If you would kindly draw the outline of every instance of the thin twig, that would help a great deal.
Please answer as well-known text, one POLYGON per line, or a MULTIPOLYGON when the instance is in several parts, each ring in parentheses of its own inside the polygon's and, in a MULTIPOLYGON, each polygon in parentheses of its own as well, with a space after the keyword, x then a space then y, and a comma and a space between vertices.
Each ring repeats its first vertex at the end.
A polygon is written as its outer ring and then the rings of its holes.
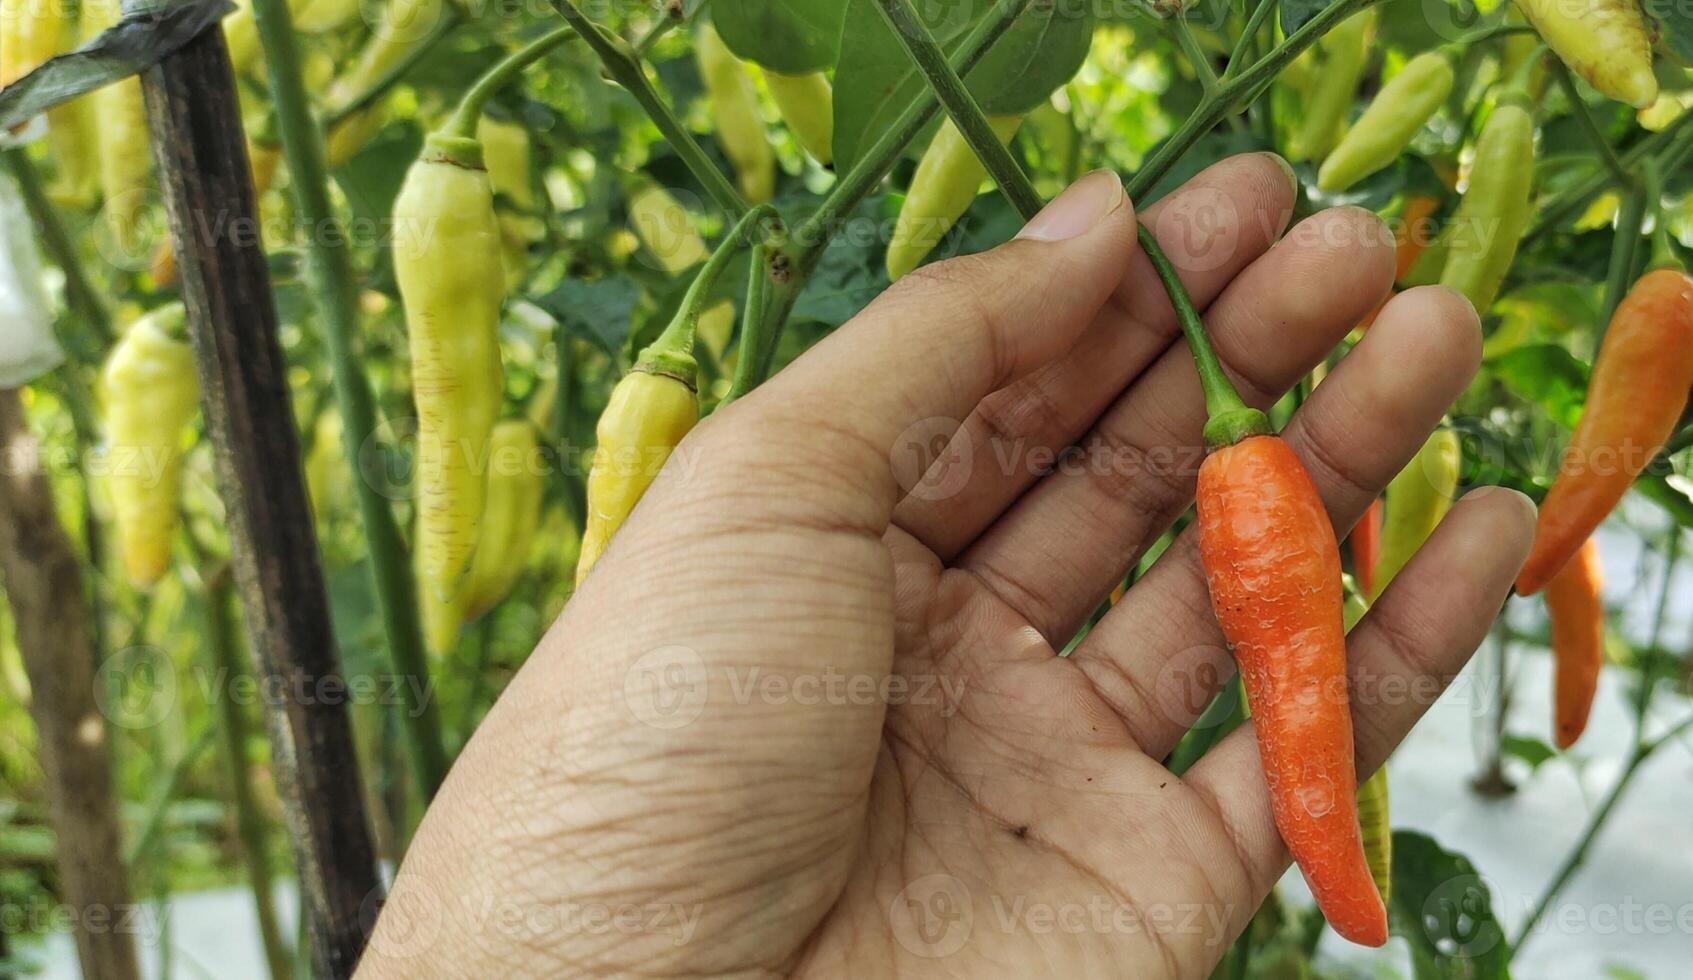
POLYGON ((951 65, 932 33, 916 14, 907 0, 877 0, 878 9, 914 63, 926 78, 954 124, 1008 199, 1026 221, 1039 212, 1044 203, 1006 145, 1000 141, 959 74, 951 65))
POLYGON ((552 0, 552 5, 579 33, 600 58, 608 74, 635 98, 694 175, 718 204, 734 219, 746 214, 748 205, 729 179, 704 151, 660 96, 649 80, 635 51, 626 41, 606 31, 586 16, 573 0, 552 0))
POLYGON ((1596 149, 1602 161, 1619 184, 1631 185, 1637 182, 1637 178, 1626 169, 1613 147, 1600 130, 1590 108, 1582 98, 1571 73, 1560 59, 1551 59, 1553 70, 1573 107, 1575 116, 1588 139, 1596 149))

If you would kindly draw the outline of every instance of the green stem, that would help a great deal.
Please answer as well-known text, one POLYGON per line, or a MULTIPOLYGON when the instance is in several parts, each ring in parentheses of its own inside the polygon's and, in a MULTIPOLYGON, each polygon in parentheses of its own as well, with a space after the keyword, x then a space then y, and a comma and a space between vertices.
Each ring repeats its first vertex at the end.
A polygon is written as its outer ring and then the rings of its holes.
POLYGON ((924 75, 954 124, 1008 199, 1025 220, 1034 218, 1044 203, 1006 145, 1000 141, 960 75, 950 63, 930 30, 915 13, 908 0, 877 0, 878 10, 913 62, 924 75))
POLYGON ((1516 956, 1529 939, 1559 893, 1584 863, 1597 837, 1637 772, 1656 746, 1643 743, 1636 745, 1616 782, 1588 822, 1576 846, 1563 861, 1511 943, 1508 959, 1516 956))
POLYGON ((1249 17, 1238 38, 1222 75, 1221 81, 1226 81, 1232 78, 1243 62, 1247 51, 1252 45, 1267 17, 1278 5, 1278 0, 1259 0, 1249 17))
POLYGON ((329 133, 349 118, 363 111, 392 89, 454 29, 464 20, 465 12, 457 2, 447 2, 442 5, 440 18, 425 37, 368 86, 345 101, 328 109, 323 118, 323 130, 329 133))
POLYGON ((764 235, 754 233, 764 221, 777 222, 779 231, 779 214, 773 206, 764 203, 746 212, 719 244, 690 285, 675 316, 660 336, 639 355, 637 368, 655 366, 668 373, 667 359, 679 356, 691 363, 698 321, 711 293, 725 269, 739 251, 751 243, 762 243, 764 235))
MULTIPOLYGON (((1657 606, 1648 648, 1654 659, 1661 650, 1662 637, 1671 598, 1671 590, 1680 556, 1682 529, 1679 523, 1672 522, 1668 531, 1664 550, 1665 556, 1664 578, 1657 600, 1657 606)), ((1641 675, 1635 707, 1637 723, 1643 724, 1656 686, 1656 675, 1648 670, 1645 664, 1638 668, 1641 675)))
POLYGON ((509 55, 487 71, 463 96, 455 112, 441 129, 445 134, 468 139, 475 139, 479 121, 488 100, 534 63, 538 61, 576 33, 573 27, 565 26, 546 33, 509 55))
MULTIPOLYGON (((1614 148, 1600 130, 1590 108, 1582 98, 1571 73, 1561 59, 1552 59, 1553 70, 1574 109, 1574 113, 1587 138, 1598 151, 1602 161, 1610 171, 1615 181, 1625 185, 1634 183, 1635 179, 1625 168, 1614 148)), ((1525 70, 1537 60, 1531 58, 1525 65, 1525 70)))
POLYGON ((768 372, 768 363, 765 353, 771 346, 765 330, 767 323, 766 311, 769 301, 769 249, 761 242, 753 246, 750 258, 746 302, 742 317, 735 375, 730 388, 719 408, 743 396, 763 382, 768 372))
POLYGON ((158 788, 150 801, 140 824, 123 857, 124 865, 131 868, 137 867, 147 860, 163 828, 168 810, 176 800, 189 771, 212 742, 216 733, 213 724, 203 726, 173 764, 164 781, 158 788))
POLYGON ((605 31, 585 15, 573 0, 551 0, 553 6, 595 51, 609 74, 635 98, 685 164, 722 209, 736 217, 747 213, 748 205, 729 179, 704 151, 653 87, 632 48, 622 39, 605 31))
POLYGON ((1208 58, 1195 37, 1186 16, 1185 9, 1174 14, 1174 32, 1179 46, 1202 85, 1202 91, 1207 94, 1215 93, 1219 84, 1219 79, 1208 58))
MULTIPOLYGON (((1557 895, 1585 862, 1592 846, 1639 769, 1657 750, 1693 725, 1693 717, 1688 718, 1659 737, 1650 740, 1645 737, 1645 729, 1655 682, 1650 673, 1642 668, 1639 694, 1635 703, 1634 746, 1622 773, 1588 823, 1582 836, 1546 888, 1512 944, 1512 956, 1527 941, 1557 895)), ((1665 571, 1665 582, 1661 591, 1653 632, 1652 649, 1657 650, 1670 598, 1670 588, 1679 556, 1680 528, 1672 525, 1665 571)))
POLYGON ((1213 449, 1226 447, 1253 435, 1269 434, 1272 430, 1268 417, 1263 412, 1247 407, 1226 374, 1205 332, 1202 320, 1178 274, 1160 247, 1151 231, 1143 225, 1138 228, 1140 245, 1152 263, 1173 305, 1184 335, 1191 349, 1204 391, 1209 419, 1205 428, 1206 445, 1213 449))
POLYGON ((709 0, 701 0, 690 12, 684 0, 667 0, 663 16, 646 33, 635 45, 634 50, 637 57, 645 58, 659 40, 676 28, 687 22, 690 16, 697 15, 706 5, 709 0))
POLYGON ((1633 282, 1640 247, 1649 191, 1644 181, 1635 184, 1626 197, 1620 210, 1614 235, 1604 299, 1597 325, 1595 340, 1595 352, 1601 347, 1609 321, 1633 282))
MULTIPOLYGON (((356 477, 360 474, 360 451, 374 436, 377 421, 374 400, 359 366, 365 361, 360 346, 356 300, 357 290, 350 250, 329 199, 322 136, 312 116, 301 73, 297 44, 285 0, 253 0, 255 24, 264 51, 282 143, 301 225, 319 232, 308 236, 308 271, 312 294, 323 323, 337 404, 343 418, 347 464, 356 477)), ((445 777, 447 762, 418 616, 411 563, 392 511, 374 479, 354 478, 387 642, 396 671, 409 681, 399 686, 407 699, 404 709, 413 761, 424 799, 431 799, 445 777)))
MULTIPOLYGON (((779 322, 811 273, 834 234, 842 217, 852 211, 886 176, 905 149, 924 130, 940 111, 938 98, 931 88, 920 93, 894 122, 836 183, 814 213, 799 226, 792 238, 799 250, 792 255, 790 286, 772 292, 772 309, 779 322)), ((952 66, 959 75, 967 75, 1031 5, 1034 0, 1008 0, 997 6, 998 15, 979 22, 952 58, 952 66)))
MULTIPOLYGON (((1524 247, 1555 228, 1587 206, 1593 198, 1613 185, 1615 179, 1609 169, 1602 167, 1580 183, 1544 202, 1539 217, 1523 238, 1524 247)), ((1619 155, 1625 170, 1641 165, 1648 157, 1657 157, 1667 172, 1679 138, 1684 139, 1689 147, 1693 147, 1693 112, 1684 112, 1662 131, 1641 140, 1619 155)))
POLYGON ((1308 21, 1261 59, 1223 84, 1211 95, 1206 97, 1176 132, 1161 145, 1126 185, 1129 198, 1140 204, 1143 196, 1157 184, 1192 146, 1227 116, 1249 102, 1253 92, 1272 81, 1286 65, 1341 21, 1378 0, 1337 0, 1308 21))

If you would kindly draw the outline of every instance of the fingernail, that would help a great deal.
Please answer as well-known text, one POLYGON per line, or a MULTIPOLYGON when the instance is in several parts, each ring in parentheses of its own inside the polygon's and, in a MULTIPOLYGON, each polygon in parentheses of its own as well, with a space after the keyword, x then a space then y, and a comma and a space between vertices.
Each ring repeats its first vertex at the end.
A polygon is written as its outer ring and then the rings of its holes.
POLYGON ((1287 179, 1289 185, 1297 198, 1299 188, 1298 178, 1291 164, 1278 153, 1264 151, 1263 155, 1276 164, 1282 171, 1287 179))
POLYGON ((1015 237, 1022 239, 1047 242, 1068 240, 1088 232, 1123 205, 1125 196, 1120 176, 1114 172, 1102 169, 1093 172, 1078 180, 1043 208, 1015 237))

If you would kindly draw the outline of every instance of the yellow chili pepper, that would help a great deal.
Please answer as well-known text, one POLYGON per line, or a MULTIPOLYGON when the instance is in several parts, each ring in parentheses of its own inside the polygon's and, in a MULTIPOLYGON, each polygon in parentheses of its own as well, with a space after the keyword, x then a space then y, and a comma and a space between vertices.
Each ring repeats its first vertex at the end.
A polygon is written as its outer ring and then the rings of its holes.
POLYGON ((692 352, 705 299, 736 248, 756 224, 775 215, 767 205, 752 209, 711 256, 689 289, 674 319, 657 339, 640 354, 630 372, 616 385, 596 428, 597 443, 587 482, 587 514, 576 577, 578 585, 586 578, 673 453, 699 420, 698 366, 692 352))
POLYGON ((1318 188, 1328 192, 1342 191, 1390 164, 1401 155, 1421 128, 1444 103, 1454 84, 1456 72, 1441 52, 1426 52, 1413 59, 1387 83, 1323 162, 1318 175, 1318 188))
POLYGON ((458 599, 473 559, 483 523, 487 489, 486 454, 503 397, 504 383, 497 332, 506 289, 493 186, 484 165, 483 147, 474 137, 484 104, 495 90, 571 34, 566 27, 545 34, 500 62, 469 90, 444 128, 427 136, 423 153, 409 171, 395 203, 393 252, 396 278, 406 315, 411 346, 413 394, 418 414, 417 496, 420 522, 417 545, 424 587, 444 602, 458 599))
POLYGON ((1288 155, 1294 161, 1322 159, 1335 146, 1371 53, 1371 42, 1376 20, 1376 10, 1372 7, 1353 15, 1340 23, 1316 45, 1324 59, 1312 78, 1301 116, 1301 121, 1290 142, 1288 155))
MULTIPOLYGON (((1392 835, 1390 797, 1387 770, 1384 764, 1358 788, 1357 799, 1358 815, 1367 864, 1383 904, 1390 904, 1392 853, 1392 835)), ((1368 604, 1348 576, 1346 583, 1346 596, 1343 608, 1345 629, 1349 634, 1368 612, 1368 604)))
POLYGON ((1376 600, 1428 539, 1451 507, 1460 475, 1462 452, 1458 435, 1450 429, 1441 429, 1434 432, 1411 461, 1390 483, 1385 493, 1385 518, 1382 533, 1381 554, 1375 572, 1371 601, 1376 600))
POLYGON ((394 206, 394 265, 410 336, 413 390, 418 416, 417 496, 420 513, 419 547, 427 587, 441 600, 454 597, 473 557, 482 517, 486 484, 478 467, 499 411, 504 385, 497 335, 505 278, 492 190, 476 141, 437 133, 429 136, 424 153, 411 168, 394 206))
MULTIPOLYGON (((99 148, 100 185, 104 199, 103 212, 111 243, 121 257, 139 256, 148 180, 152 164, 147 120, 139 77, 129 77, 91 93, 99 148)), ((119 0, 85 0, 82 12, 85 34, 90 36, 116 23, 120 19, 119 0)))
POLYGON ((832 89, 828 79, 821 71, 794 76, 766 70, 764 74, 766 86, 780 114, 804 150, 825 167, 832 165, 833 116, 832 89))
POLYGON ((0 87, 8 86, 61 52, 65 37, 65 4, 60 0, 0 0, 0 87))
POLYGON ((533 183, 534 171, 533 152, 528 130, 521 125, 484 116, 478 124, 477 139, 482 143, 488 173, 495 194, 502 236, 502 249, 506 264, 508 289, 515 289, 525 277, 530 263, 529 248, 544 236, 544 227, 535 213, 537 206, 533 183))
MULTIPOLYGON (((956 223, 974 201, 987 174, 985 168, 954 124, 948 119, 942 124, 923 156, 913 177, 891 238, 886 258, 889 279, 896 280, 915 269, 956 223)), ((1021 116, 989 117, 989 123, 1002 142, 1009 142, 1023 121, 1021 116)))
POLYGON ((696 55, 702 79, 708 94, 720 144, 737 171, 742 194, 754 205, 768 201, 774 193, 775 162, 763 119, 751 81, 740 61, 730 52, 712 25, 704 23, 696 33, 696 55))
POLYGON ((680 442, 698 422, 697 367, 691 357, 673 353, 670 368, 662 369, 646 357, 617 385, 596 429, 597 444, 587 484, 588 515, 575 579, 580 586, 680 442))
POLYGON ((322 411, 314 425, 312 445, 306 457, 304 467, 309 499, 317 525, 321 529, 325 526, 329 516, 343 504, 349 490, 346 463, 343 446, 343 422, 339 411, 322 411))
POLYGON ((490 442, 487 501, 483 529, 467 582, 464 620, 473 622, 495 607, 512 589, 526 567, 539 525, 545 474, 539 452, 537 429, 527 419, 509 419, 496 425, 490 442))
POLYGON ((1639 109, 1654 103, 1660 88, 1652 66, 1652 43, 1638 0, 1517 0, 1516 6, 1533 25, 1547 45, 1575 72, 1601 93, 1639 109))
MULTIPOLYGON (((390 0, 351 69, 331 85, 326 102, 332 109, 346 105, 361 95, 418 50, 429 38, 443 18, 458 16, 457 8, 451 5, 451 0, 390 0)), ((381 126, 384 116, 381 100, 345 118, 326 133, 325 142, 326 163, 331 169, 338 168, 352 158, 381 126)))
POLYGON ((426 652, 437 658, 444 658, 452 654, 457 645, 465 618, 464 611, 467 600, 467 591, 462 589, 452 597, 442 597, 430 587, 423 544, 428 534, 424 526, 421 509, 413 538, 413 569, 418 588, 418 606, 426 652))
POLYGON ((101 374, 101 393, 105 414, 110 488, 124 568, 129 580, 140 589, 155 585, 168 568, 179 509, 178 496, 184 437, 198 402, 199 392, 192 351, 182 338, 186 314, 179 304, 160 309, 130 325, 111 353, 101 374))
POLYGON ((1523 95, 1495 107, 1478 139, 1468 186, 1444 237, 1447 251, 1440 283, 1467 296, 1479 315, 1487 314, 1512 263, 1533 211, 1534 121, 1522 104, 1523 95))

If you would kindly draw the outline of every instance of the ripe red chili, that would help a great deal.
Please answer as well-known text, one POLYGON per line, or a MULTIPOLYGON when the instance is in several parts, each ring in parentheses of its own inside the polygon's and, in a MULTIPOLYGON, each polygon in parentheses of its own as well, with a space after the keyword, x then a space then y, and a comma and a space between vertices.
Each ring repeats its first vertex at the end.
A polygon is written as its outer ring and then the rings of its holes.
POLYGON ((1329 921, 1342 937, 1364 945, 1381 946, 1387 939, 1386 912, 1367 863, 1359 825, 1353 735, 1347 687, 1341 565, 1334 531, 1316 488, 1296 454, 1277 436, 1255 435, 1216 450, 1201 467, 1197 493, 1200 547, 1215 612, 1240 668, 1249 699, 1277 826, 1329 921))
POLYGON ((1541 509, 1533 549, 1517 580, 1517 592, 1527 596, 1542 589, 1564 566, 1615 507, 1639 475, 1667 442, 1688 403, 1689 388, 1693 386, 1693 278, 1678 270, 1661 268, 1642 276, 1616 310, 1594 367, 1587 402, 1560 472, 1541 509))

